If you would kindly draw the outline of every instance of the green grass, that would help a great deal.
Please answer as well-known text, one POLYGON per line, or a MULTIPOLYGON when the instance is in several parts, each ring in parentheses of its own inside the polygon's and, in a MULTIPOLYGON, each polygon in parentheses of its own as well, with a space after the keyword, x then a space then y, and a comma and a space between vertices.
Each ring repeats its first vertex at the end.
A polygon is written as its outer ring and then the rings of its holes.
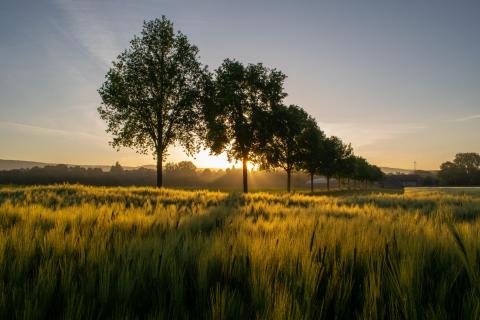
POLYGON ((101 318, 230 319, 480 319, 480 193, 429 189, 406 189, 405 193, 347 192, 318 195, 274 193, 233 194, 205 191, 159 190, 148 188, 105 188, 63 185, 40 187, 0 187, 0 318, 50 319, 55 318, 82 319, 101 318))

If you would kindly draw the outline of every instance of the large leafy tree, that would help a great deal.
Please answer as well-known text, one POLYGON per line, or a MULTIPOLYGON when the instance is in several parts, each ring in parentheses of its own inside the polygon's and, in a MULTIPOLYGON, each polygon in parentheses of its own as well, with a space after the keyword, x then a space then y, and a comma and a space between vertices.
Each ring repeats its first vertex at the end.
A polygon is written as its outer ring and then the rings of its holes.
POLYGON ((467 175, 472 174, 479 170, 480 170, 480 155, 477 153, 470 152, 472 153, 457 153, 454 160, 454 164, 463 170, 464 170, 467 175))
POLYGON ((330 180, 332 176, 336 175, 342 171, 345 163, 345 160, 349 158, 353 152, 351 146, 343 143, 337 136, 332 136, 324 140, 324 151, 322 155, 321 166, 319 169, 318 173, 324 175, 327 180, 327 190, 331 189, 330 188, 330 180))
POLYGON ((440 170, 438 174, 443 183, 449 185, 476 185, 480 184, 480 155, 477 153, 457 153, 453 162, 447 161, 441 165, 440 170))
POLYGON ((145 22, 140 36, 136 36, 131 40, 129 48, 119 55, 106 75, 106 79, 99 91, 102 103, 98 110, 101 117, 108 125, 107 132, 113 134, 112 147, 130 147, 143 154, 152 152, 157 161, 157 186, 162 187, 162 164, 167 154, 168 147, 175 143, 183 146, 188 154, 194 154, 198 149, 194 133, 201 122, 198 118, 201 112, 203 85, 207 74, 198 61, 198 48, 190 43, 185 35, 180 32, 175 33, 172 22, 164 17, 145 22))
POLYGON ((267 134, 266 130, 270 111, 281 104, 283 99, 286 95, 283 89, 285 75, 278 70, 266 68, 261 64, 250 64, 246 66, 235 60, 226 59, 216 71, 214 81, 208 86, 208 90, 210 99, 204 104, 204 115, 207 125, 207 130, 205 138, 206 144, 213 154, 219 154, 225 151, 229 160, 237 160, 242 162, 243 170, 243 191, 248 193, 247 162, 259 163, 259 155, 264 145, 267 134))
POLYGON ((301 141, 301 154, 299 162, 299 168, 305 172, 310 175, 310 184, 312 194, 314 189, 313 181, 314 179, 314 175, 319 172, 322 165, 322 157, 325 151, 325 147, 324 144, 326 139, 325 134, 321 131, 316 122, 311 122, 309 121, 302 135, 304 137, 301 141))
POLYGON ((302 159, 304 141, 309 133, 308 128, 315 126, 315 120, 306 112, 300 107, 295 105, 285 106, 281 105, 276 107, 272 110, 269 130, 268 131, 271 135, 265 144, 263 152, 263 160, 262 165, 266 168, 282 168, 287 174, 287 191, 290 192, 291 188, 291 171, 300 169, 300 163, 302 159))

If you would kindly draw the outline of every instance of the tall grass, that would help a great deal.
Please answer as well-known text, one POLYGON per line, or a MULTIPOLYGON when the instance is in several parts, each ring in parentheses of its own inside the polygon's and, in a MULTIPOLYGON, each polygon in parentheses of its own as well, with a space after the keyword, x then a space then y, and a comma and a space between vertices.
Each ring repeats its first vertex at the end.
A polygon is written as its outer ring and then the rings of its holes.
POLYGON ((480 194, 408 189, 405 194, 342 194, 335 196, 319 196, 260 193, 245 195, 203 191, 160 190, 146 188, 106 188, 75 186, 51 186, 47 187, 0 187, 0 318, 77 319, 98 318, 233 319, 480 319, 480 219, 480 194))

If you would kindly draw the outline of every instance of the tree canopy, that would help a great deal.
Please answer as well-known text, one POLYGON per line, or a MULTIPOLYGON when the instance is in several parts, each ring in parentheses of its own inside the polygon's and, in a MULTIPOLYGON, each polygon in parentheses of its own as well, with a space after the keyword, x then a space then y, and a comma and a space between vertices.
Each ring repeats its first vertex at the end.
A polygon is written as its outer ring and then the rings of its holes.
POLYGON ((330 178, 341 171, 346 160, 351 155, 353 151, 350 145, 347 145, 342 142, 341 139, 335 136, 332 136, 325 139, 323 152, 321 156, 321 165, 318 169, 318 174, 324 175, 327 179, 327 189, 331 188, 330 187, 330 178))
POLYGON ((131 40, 129 48, 119 55, 106 75, 105 81, 99 90, 102 104, 98 109, 101 117, 108 125, 107 131, 113 135, 112 146, 117 148, 122 147, 132 148, 141 153, 153 152, 157 160, 157 186, 162 186, 162 163, 167 154, 168 147, 176 142, 183 147, 188 154, 193 154, 199 149, 195 133, 199 125, 198 117, 201 113, 201 103, 206 72, 198 60, 198 48, 190 43, 185 35, 180 32, 174 33, 173 22, 163 18, 145 22, 140 36, 136 36, 131 40))
POLYGON ((379 167, 369 164, 367 160, 361 157, 357 156, 353 156, 353 178, 358 181, 362 181, 366 183, 371 182, 380 181, 385 176, 379 167))
POLYGON ((243 186, 244 192, 248 192, 247 170, 247 162, 258 163, 261 150, 265 141, 267 122, 274 107, 279 106, 286 95, 283 89, 285 75, 278 70, 265 67, 260 63, 246 65, 234 60, 226 59, 223 63, 215 72, 215 76, 209 87, 210 100, 204 106, 204 116, 206 121, 207 131, 205 138, 206 145, 210 148, 213 154, 219 154, 225 151, 229 159, 242 161, 243 170, 243 186))
POLYGON ((313 192, 314 188, 313 184, 314 176, 319 170, 322 165, 322 156, 325 151, 324 144, 326 137, 325 135, 318 126, 316 122, 309 122, 307 127, 305 129, 301 143, 301 157, 299 163, 299 169, 309 174, 310 176, 310 182, 311 192, 313 192))
MULTIPOLYGON (((171 145, 182 145, 188 155, 194 155, 202 145, 216 155, 225 152, 228 159, 242 162, 243 190, 248 193, 247 163, 261 164, 262 168, 281 168, 287 172, 287 190, 290 191, 292 171, 303 171, 309 173, 313 192, 313 178, 315 174, 326 175, 328 189, 331 177, 344 178, 358 178, 374 181, 381 176, 377 167, 369 165, 366 160, 353 156, 352 147, 334 136, 326 138, 314 119, 301 107, 294 105, 284 106, 283 101, 287 95, 284 90, 285 74, 276 69, 266 67, 260 63, 246 65, 236 60, 227 59, 211 74, 199 61, 198 48, 190 43, 185 35, 173 29, 173 23, 164 17, 145 22, 140 36, 134 36, 128 48, 118 56, 106 74, 105 81, 98 91, 102 101, 98 111, 101 118, 107 122, 107 130, 113 137, 111 145, 116 148, 125 147, 132 148, 141 153, 152 152, 157 161, 157 186, 163 186, 162 166, 171 145)), ((462 155, 454 165, 469 173, 479 165, 471 155, 462 155)), ((190 162, 184 162, 180 171, 195 172, 190 162)), ((166 172, 173 173, 177 168, 168 163, 166 172)), ((120 172, 120 167, 113 168, 120 172)))
POLYGON ((471 152, 469 153, 457 153, 453 161, 453 162, 448 161, 442 164, 441 165, 439 174, 438 174, 443 184, 452 185, 480 185, 480 154, 471 152))
POLYGON ((261 151, 263 160, 261 165, 265 168, 281 168, 287 172, 287 191, 290 192, 291 188, 291 176, 292 170, 300 170, 302 165, 300 165, 305 153, 304 147, 305 141, 309 136, 311 128, 316 126, 315 120, 299 106, 293 105, 288 106, 280 105, 272 109, 271 116, 265 131, 270 133, 261 151))

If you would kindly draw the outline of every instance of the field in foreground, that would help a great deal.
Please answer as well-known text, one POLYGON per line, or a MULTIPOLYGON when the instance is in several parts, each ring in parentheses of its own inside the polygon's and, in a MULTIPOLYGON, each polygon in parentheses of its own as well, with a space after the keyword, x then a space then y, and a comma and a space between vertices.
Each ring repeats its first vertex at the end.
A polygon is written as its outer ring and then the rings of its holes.
POLYGON ((0 187, 0 318, 78 318, 263 319, 480 319, 480 192, 469 192, 427 189, 407 189, 404 194, 343 194, 332 196, 319 196, 258 193, 246 195, 201 191, 158 190, 147 188, 103 188, 76 186, 53 186, 49 187, 0 187))

